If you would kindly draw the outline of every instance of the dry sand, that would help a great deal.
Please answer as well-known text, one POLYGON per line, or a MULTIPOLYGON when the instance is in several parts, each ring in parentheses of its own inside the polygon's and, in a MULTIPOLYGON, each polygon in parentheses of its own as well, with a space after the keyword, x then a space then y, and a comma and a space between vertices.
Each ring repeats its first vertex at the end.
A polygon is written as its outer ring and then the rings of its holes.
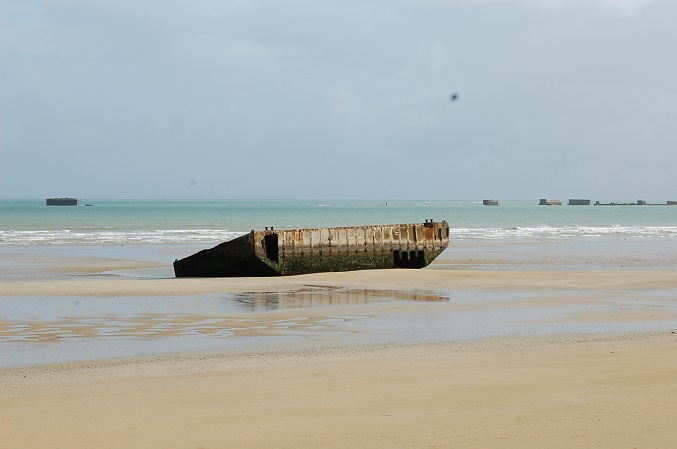
POLYGON ((674 448, 677 416, 677 340, 673 334, 655 335, 572 337, 397 346, 314 350, 283 353, 167 357, 2 370, 3 389, 0 422, 0 446, 10 448, 203 448, 394 447, 627 448, 674 448))
MULTIPOLYGON (((274 348, 206 354, 190 354, 0 369, 0 448, 192 448, 391 448, 475 447, 536 448, 668 448, 677 445, 677 336, 671 331, 618 334, 575 335, 382 345, 341 346, 340 336, 328 344, 295 346, 283 351, 274 348)), ((270 279, 206 279, 113 280, 99 279, 0 283, 0 295, 50 294, 107 296, 286 290, 308 285, 400 290, 464 290, 530 293, 521 299, 490 306, 504 308, 582 303, 651 298, 652 307, 600 309, 598 319, 633 321, 651 320, 677 323, 673 296, 654 292, 677 292, 677 278, 673 270, 543 271, 496 271, 401 270, 326 274, 270 279)), ((586 321, 592 317, 571 315, 562 319, 586 321)), ((450 303, 448 307, 471 307, 450 303)))

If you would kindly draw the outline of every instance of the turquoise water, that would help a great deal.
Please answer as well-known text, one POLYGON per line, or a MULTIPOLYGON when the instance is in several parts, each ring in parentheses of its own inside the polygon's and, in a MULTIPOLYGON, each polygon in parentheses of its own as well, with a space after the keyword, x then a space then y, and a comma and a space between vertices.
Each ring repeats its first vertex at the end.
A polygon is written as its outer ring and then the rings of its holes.
POLYGON ((554 241, 574 239, 627 238, 648 239, 677 239, 677 206, 539 206, 537 200, 521 201, 501 201, 500 206, 483 206, 481 201, 449 201, 263 200, 99 200, 83 199, 80 206, 68 207, 46 206, 44 200, 0 200, 0 245, 112 245, 133 243, 142 245, 210 243, 228 240, 251 230, 270 226, 280 229, 312 227, 421 222, 429 218, 448 221, 451 226, 451 240, 459 242, 496 241, 554 241))

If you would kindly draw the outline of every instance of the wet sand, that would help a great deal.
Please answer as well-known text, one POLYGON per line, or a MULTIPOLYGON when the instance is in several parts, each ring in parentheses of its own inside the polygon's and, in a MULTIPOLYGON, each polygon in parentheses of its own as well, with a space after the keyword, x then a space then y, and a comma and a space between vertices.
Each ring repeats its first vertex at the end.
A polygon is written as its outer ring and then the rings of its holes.
POLYGON ((76 280, 0 283, 0 367, 180 352, 296 345, 307 339, 316 344, 362 345, 372 343, 455 340, 551 334, 672 330, 677 312, 675 279, 671 270, 524 271, 467 271, 429 269, 425 270, 369 271, 350 273, 325 273, 305 276, 265 279, 130 279, 89 276, 76 280))
MULTIPOLYGON (((141 357, 125 357, 0 368, 0 447, 75 448, 377 447, 506 447, 510 448, 575 447, 671 447, 677 438, 673 423, 677 421, 677 277, 674 270, 658 268, 575 270, 479 270, 467 269, 385 270, 266 279, 131 279, 97 276, 101 261, 92 261, 92 277, 0 281, 0 296, 13 302, 22 297, 102 299, 129 298, 157 298, 230 293, 291 292, 318 286, 330 292, 383 291, 449 300, 338 301, 301 308, 269 308, 247 316, 265 317, 271 323, 308 319, 312 336, 266 344, 141 357), (445 327, 440 317, 448 317, 447 327, 461 326, 458 316, 473 320, 458 338, 451 334, 425 333, 445 327), (504 334, 493 336, 480 330, 510 322, 504 334), (420 333, 423 338, 402 338, 401 332, 420 333), (394 323, 400 323, 405 332, 387 328, 394 323), (333 324, 328 320, 338 316, 347 320, 333 324), (527 335, 518 329, 539 329, 527 335)), ((154 316, 136 314, 140 327, 154 316)), ((173 319, 188 321, 196 319, 190 313, 173 319)), ((261 330, 261 323, 254 323, 249 331, 261 330)), ((242 314, 221 314, 223 320, 242 314)))

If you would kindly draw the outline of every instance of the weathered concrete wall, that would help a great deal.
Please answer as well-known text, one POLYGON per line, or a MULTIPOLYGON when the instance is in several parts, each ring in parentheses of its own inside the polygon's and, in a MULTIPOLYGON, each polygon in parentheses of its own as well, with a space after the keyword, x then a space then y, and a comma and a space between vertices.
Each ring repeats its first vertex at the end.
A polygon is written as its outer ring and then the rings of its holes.
POLYGON ((448 246, 449 228, 445 221, 440 223, 429 223, 431 227, 424 224, 390 225, 324 228, 255 232, 254 240, 257 244, 257 254, 266 256, 265 236, 275 232, 278 236, 279 258, 285 257, 299 254, 332 253, 353 253, 396 250, 405 251, 415 251, 432 250, 448 246))

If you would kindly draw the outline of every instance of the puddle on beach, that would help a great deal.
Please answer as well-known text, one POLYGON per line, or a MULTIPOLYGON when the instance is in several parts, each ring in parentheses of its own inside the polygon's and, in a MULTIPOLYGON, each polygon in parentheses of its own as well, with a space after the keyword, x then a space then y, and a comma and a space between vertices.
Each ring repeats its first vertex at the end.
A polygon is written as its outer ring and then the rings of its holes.
POLYGON ((0 341, 30 341, 49 342, 77 338, 100 338, 155 339, 184 336, 225 337, 233 336, 274 335, 283 329, 287 334, 294 330, 323 329, 350 321, 347 317, 331 315, 331 309, 323 309, 321 313, 287 319, 264 314, 278 310, 357 305, 396 300, 417 301, 448 301, 450 297, 432 293, 365 289, 350 289, 320 286, 307 286, 297 290, 277 292, 250 292, 166 298, 132 297, 109 298, 91 297, 68 298, 64 297, 7 297, 1 299, 3 306, 0 315, 0 341))
MULTIPOLYGON (((251 292, 169 297, 64 297, 35 296, 0 297, 0 367, 180 352, 223 350, 261 345, 292 345, 296 341, 311 338, 314 342, 328 341, 332 344, 356 344, 432 340, 455 340, 549 333, 623 331, 670 328, 675 321, 605 322, 587 322, 561 318, 568 313, 604 308, 608 305, 594 301, 587 305, 545 307, 529 303, 533 293, 517 292, 454 292, 453 302, 449 293, 430 291, 403 292, 391 290, 361 289, 357 290, 318 285, 307 285, 299 289, 279 292, 251 292)), ((612 306, 656 307, 657 291, 652 296, 628 304, 624 296, 612 306)))
POLYGON ((352 289, 324 286, 307 285, 300 289, 280 292, 251 292, 169 297, 60 297, 36 296, 0 297, 0 366, 4 366, 183 351, 195 351, 236 346, 244 341, 299 338, 364 332, 354 327, 356 322, 370 319, 366 314, 343 314, 336 306, 360 306, 391 301, 428 302, 449 301, 449 295, 431 292, 409 292, 369 289, 352 289), (292 315, 284 311, 298 310, 292 315))

